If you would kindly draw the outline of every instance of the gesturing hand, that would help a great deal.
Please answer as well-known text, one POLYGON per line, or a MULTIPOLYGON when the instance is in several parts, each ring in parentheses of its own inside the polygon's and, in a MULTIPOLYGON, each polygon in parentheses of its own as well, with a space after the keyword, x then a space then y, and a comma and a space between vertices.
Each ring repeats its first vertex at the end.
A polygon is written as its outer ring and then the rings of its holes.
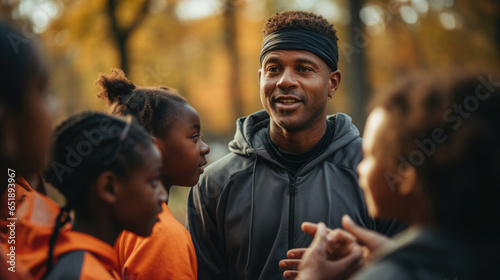
POLYGON ((288 270, 284 272, 284 277, 288 279, 344 279, 350 275, 362 265, 362 252, 360 246, 355 242, 355 238, 348 233, 340 229, 331 230, 327 228, 324 223, 315 224, 309 223, 303 223, 302 228, 306 233, 316 235, 308 249, 303 248, 290 250, 287 255, 290 259, 280 261, 280 267, 288 270), (300 268, 300 274, 298 274, 297 268, 300 268))
POLYGON ((342 224, 345 230, 354 236, 359 244, 363 245, 363 256, 366 264, 369 262, 369 258, 372 252, 376 250, 393 242, 391 239, 377 232, 363 228, 355 224, 353 220, 347 215, 344 215, 342 219, 342 224))
POLYGON ((344 279, 348 277, 357 270, 365 263, 369 263, 369 258, 372 252, 392 242, 390 239, 374 231, 363 228, 355 224, 349 216, 345 215, 342 219, 342 224, 345 230, 339 229, 329 229, 322 223, 317 224, 306 222, 302 223, 302 230, 307 233, 315 236, 309 248, 299 248, 288 251, 287 256, 289 259, 282 260, 279 265, 282 269, 286 270, 283 275, 288 279, 307 279, 311 280, 322 279, 344 279))

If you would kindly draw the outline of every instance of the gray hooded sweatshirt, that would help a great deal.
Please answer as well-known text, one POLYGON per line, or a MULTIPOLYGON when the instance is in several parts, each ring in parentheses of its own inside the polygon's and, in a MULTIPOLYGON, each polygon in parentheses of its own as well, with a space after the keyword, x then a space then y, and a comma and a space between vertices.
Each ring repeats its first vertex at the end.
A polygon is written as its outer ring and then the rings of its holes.
POLYGON ((282 279, 283 270, 279 269, 279 261, 286 258, 286 252, 293 248, 308 247, 313 238, 300 230, 303 221, 316 222, 325 222, 328 227, 333 228, 341 227, 341 217, 347 213, 360 225, 391 236, 402 229, 398 223, 376 221, 369 217, 362 192, 359 186, 356 168, 362 157, 359 133, 349 116, 340 113, 327 118, 334 124, 333 141, 319 156, 304 164, 294 176, 283 166, 269 155, 262 140, 270 123, 269 115, 263 110, 237 121, 237 131, 234 139, 229 145, 231 153, 210 165, 200 179, 199 183, 190 192, 188 200, 188 225, 197 254, 199 279, 260 279, 265 280, 282 279))

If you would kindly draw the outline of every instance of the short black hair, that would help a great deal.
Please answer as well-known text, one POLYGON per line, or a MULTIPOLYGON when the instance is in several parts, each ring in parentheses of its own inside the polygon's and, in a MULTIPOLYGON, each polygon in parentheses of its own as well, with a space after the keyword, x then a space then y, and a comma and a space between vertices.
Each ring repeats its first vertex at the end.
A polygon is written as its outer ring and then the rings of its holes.
POLYGON ((312 31, 320 34, 328 38, 336 47, 338 39, 334 25, 330 23, 320 15, 317 15, 313 13, 304 11, 283 11, 285 12, 277 13, 268 18, 263 28, 263 35, 265 37, 279 30, 290 29, 300 29, 312 31))
POLYGON ((122 70, 114 68, 111 74, 105 74, 101 73, 95 84, 101 86, 102 90, 98 93, 98 97, 107 101, 109 114, 122 115, 133 115, 137 120, 151 135, 162 138, 167 137, 172 125, 178 118, 180 109, 187 104, 186 100, 178 94, 176 90, 165 86, 155 87, 137 87, 127 78, 122 70))

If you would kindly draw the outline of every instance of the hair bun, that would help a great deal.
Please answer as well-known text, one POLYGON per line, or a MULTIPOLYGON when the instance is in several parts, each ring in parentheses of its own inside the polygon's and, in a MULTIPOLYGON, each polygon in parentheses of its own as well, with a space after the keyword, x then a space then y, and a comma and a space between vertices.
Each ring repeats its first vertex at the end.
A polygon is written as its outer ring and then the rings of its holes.
POLYGON ((116 101, 122 103, 132 92, 136 87, 126 76, 124 72, 120 69, 114 68, 111 70, 111 74, 100 73, 98 78, 95 83, 95 85, 101 86, 102 90, 97 94, 98 98, 105 99, 110 105, 116 101))

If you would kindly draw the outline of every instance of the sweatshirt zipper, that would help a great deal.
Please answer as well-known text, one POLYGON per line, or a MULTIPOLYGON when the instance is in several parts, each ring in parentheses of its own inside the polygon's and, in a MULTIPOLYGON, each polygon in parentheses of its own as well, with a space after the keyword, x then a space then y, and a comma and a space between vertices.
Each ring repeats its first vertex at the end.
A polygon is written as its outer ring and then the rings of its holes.
POLYGON ((293 249, 294 229, 294 218, 295 198, 295 183, 296 177, 293 177, 289 175, 290 179, 289 192, 290 197, 289 210, 289 224, 288 245, 288 250, 293 249))

